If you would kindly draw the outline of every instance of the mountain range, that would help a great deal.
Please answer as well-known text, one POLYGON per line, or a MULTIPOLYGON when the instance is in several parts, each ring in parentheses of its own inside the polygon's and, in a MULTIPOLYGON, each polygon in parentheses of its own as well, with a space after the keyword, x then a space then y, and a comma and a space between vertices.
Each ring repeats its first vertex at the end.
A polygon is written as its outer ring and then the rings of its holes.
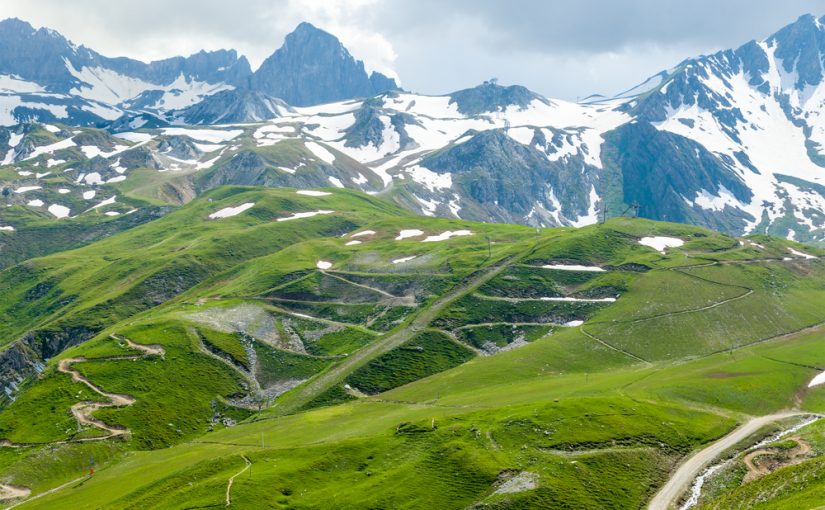
POLYGON ((5 126, 0 129, 0 504, 29 510, 230 508, 307 509, 637 509, 825 508, 825 248, 802 243, 822 243, 823 21, 805 17, 765 40, 683 62, 614 97, 591 96, 578 104, 544 97, 522 86, 489 82, 441 96, 415 94, 368 70, 331 35, 303 23, 257 71, 231 50, 148 63, 108 58, 14 19, 0 23, 5 126))
POLYGON ((420 214, 496 222, 513 222, 536 226, 583 226, 607 217, 633 213, 651 219, 691 223, 735 234, 766 233, 817 244, 825 240, 825 97, 822 66, 825 55, 824 21, 808 14, 763 40, 749 42, 738 48, 686 60, 613 97, 591 96, 579 103, 546 98, 521 86, 503 86, 494 81, 439 97, 401 91, 393 79, 365 69, 334 36, 303 22, 255 72, 234 50, 206 52, 149 63, 105 56, 70 42, 55 32, 12 19, 0 22, 0 40, 8 50, 0 58, 0 123, 8 126, 0 134, 0 150, 17 171, 3 182, 10 190, 39 187, 23 196, 12 195, 9 204, 62 203, 53 190, 116 185, 111 192, 135 194, 131 175, 140 175, 140 190, 169 203, 181 203, 221 183, 278 186, 342 186, 384 195, 420 214), (171 155, 169 146, 190 146, 184 158, 171 155), (37 165, 54 168, 45 182, 37 165), (100 141, 79 144, 77 137, 100 141), (89 182, 90 172, 103 177, 89 182))

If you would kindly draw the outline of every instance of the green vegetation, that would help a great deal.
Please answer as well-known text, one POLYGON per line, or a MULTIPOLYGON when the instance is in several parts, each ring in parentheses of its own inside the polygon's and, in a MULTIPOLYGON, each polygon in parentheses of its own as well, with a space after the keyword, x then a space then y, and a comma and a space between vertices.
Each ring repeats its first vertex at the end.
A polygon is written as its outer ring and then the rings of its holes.
MULTIPOLYGON (((783 259, 791 242, 759 237, 760 248, 699 228, 622 217, 581 229, 548 230, 411 216, 378 198, 339 189, 317 197, 296 194, 293 189, 218 188, 163 217, 82 248, 28 261, 0 272, 0 333, 6 342, 5 359, 44 362, 21 370, 0 413, 0 435, 20 448, 0 448, 0 471, 5 482, 30 487, 35 495, 82 476, 92 455, 100 469, 93 477, 25 504, 21 508, 169 508, 225 506, 228 480, 252 464, 232 481, 232 505, 241 508, 642 508, 686 455, 720 437, 745 418, 791 408, 825 412, 825 389, 806 385, 825 363, 821 323, 825 322, 825 266, 821 260, 783 259), (81 401, 109 402, 106 392, 133 397, 132 404, 98 408, 92 417, 129 433, 103 441, 104 427, 79 424, 69 409, 81 401), (413 227, 430 235, 464 228, 474 234, 427 244, 419 238, 396 240, 399 231, 413 227), (645 235, 678 236, 687 243, 663 254, 637 243, 645 235), (209 220, 213 212, 253 201, 255 206, 238 216, 209 220), (601 266, 602 272, 546 269, 545 263, 601 266), (70 357, 72 367, 95 386, 73 381, 57 365, 70 357), (138 355, 127 341, 161 348, 164 354, 138 355), (323 209, 335 212, 283 222, 291 214, 323 209), (373 230, 359 245, 347 244, 352 233, 373 230)), ((803 433, 815 457, 708 499, 716 509, 748 504, 775 492, 773 505, 824 505, 818 471, 825 446, 818 423, 803 433)))
POLYGON ((473 352, 457 344, 444 334, 434 331, 428 331, 419 334, 404 344, 375 359, 352 374, 346 381, 366 394, 374 394, 383 392, 459 365, 473 357, 473 352))

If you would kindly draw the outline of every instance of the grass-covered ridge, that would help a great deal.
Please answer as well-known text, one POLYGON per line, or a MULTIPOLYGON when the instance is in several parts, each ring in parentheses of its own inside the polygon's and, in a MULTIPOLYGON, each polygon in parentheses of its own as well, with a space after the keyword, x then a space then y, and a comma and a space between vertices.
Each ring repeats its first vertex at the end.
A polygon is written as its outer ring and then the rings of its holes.
POLYGON ((10 294, 0 302, 11 338, 33 331, 28 349, 49 345, 67 326, 86 327, 88 340, 55 352, 37 375, 30 376, 0 412, 0 435, 20 448, 0 448, 0 473, 5 483, 30 487, 36 494, 81 476, 91 454, 102 469, 75 489, 63 489, 22 506, 33 508, 224 506, 228 480, 251 462, 252 468, 233 480, 232 505, 270 508, 387 507, 393 508, 642 507, 685 454, 723 435, 745 417, 793 407, 822 411, 821 388, 804 389, 818 366, 825 366, 818 325, 825 320, 825 265, 792 253, 788 248, 818 256, 817 250, 766 237, 752 243, 693 227, 624 218, 589 227, 543 230, 411 216, 377 198, 337 189, 316 197, 285 189, 221 188, 162 218, 78 250, 33 260, 0 275, 10 294), (95 426, 79 426, 69 410, 80 401, 102 399, 57 369, 61 359, 79 359, 71 365, 105 392, 130 395, 134 404, 97 410, 94 418, 129 430, 127 438, 80 443, 101 433, 95 426), (117 359, 133 352, 113 337, 164 348, 165 356, 117 359), (648 235, 679 237, 685 246, 660 253, 637 242, 648 235), (254 202, 236 216, 210 219, 212 213, 254 202), (427 242, 426 237, 463 229, 473 234, 427 242), (333 211, 280 222, 296 213, 333 211), (398 240, 401 231, 414 229, 424 232, 398 240), (46 451, 59 460, 46 468, 46 451))

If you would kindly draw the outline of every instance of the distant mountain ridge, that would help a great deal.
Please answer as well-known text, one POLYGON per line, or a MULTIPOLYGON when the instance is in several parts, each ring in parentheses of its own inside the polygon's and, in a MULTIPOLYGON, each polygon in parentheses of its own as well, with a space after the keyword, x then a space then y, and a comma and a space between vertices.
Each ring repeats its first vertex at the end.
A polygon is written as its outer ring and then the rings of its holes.
POLYGON ((22 62, 0 68, 0 123, 15 125, 23 121, 40 121, 43 129, 13 127, 0 134, 0 152, 6 165, 15 164, 20 178, 9 184, 28 191, 9 195, 10 204, 60 203, 66 199, 48 193, 61 169, 69 187, 103 186, 130 179, 132 171, 143 170, 141 187, 178 204, 220 184, 302 187, 336 186, 383 194, 419 214, 538 226, 583 226, 607 217, 633 213, 651 219, 697 224, 734 234, 765 233, 808 242, 825 242, 825 22, 808 14, 764 40, 686 60, 613 97, 591 96, 579 103, 547 98, 518 85, 502 86, 495 80, 438 97, 397 90, 395 82, 377 73, 369 74, 335 37, 304 22, 286 37, 285 43, 254 74, 235 52, 213 52, 148 64, 102 57, 70 44, 58 34, 13 20, 0 23, 0 34, 22 33, 29 46, 67 56, 62 69, 48 71, 59 78, 48 89, 22 62), (77 143, 62 126, 103 126, 108 133, 137 144, 116 150, 116 142, 94 146, 77 143), (114 105, 91 93, 101 90, 120 91, 125 99, 114 105), (154 185, 151 172, 181 172, 179 179, 158 178, 154 185), (233 64, 220 71, 209 72, 209 60, 233 64), (213 128, 189 130, 180 125, 195 125, 213 128))
POLYGON ((83 46, 77 46, 55 31, 46 28, 36 29, 26 22, 12 17, 0 22, 0 103, 0 125, 11 125, 28 121, 56 121, 79 125, 97 125, 140 112, 162 113, 178 111, 171 117, 189 123, 203 123, 262 120, 276 115, 272 101, 281 100, 296 106, 304 106, 373 95, 398 88, 394 80, 376 72, 368 75, 363 63, 350 55, 337 38, 307 23, 302 23, 286 39, 284 46, 278 50, 254 73, 245 57, 239 56, 235 50, 201 51, 187 57, 175 57, 147 63, 125 57, 109 58, 83 46), (221 101, 236 111, 219 115, 203 111, 216 106, 198 106, 203 100, 222 92, 221 101), (184 112, 189 107, 196 108, 193 112, 184 112))

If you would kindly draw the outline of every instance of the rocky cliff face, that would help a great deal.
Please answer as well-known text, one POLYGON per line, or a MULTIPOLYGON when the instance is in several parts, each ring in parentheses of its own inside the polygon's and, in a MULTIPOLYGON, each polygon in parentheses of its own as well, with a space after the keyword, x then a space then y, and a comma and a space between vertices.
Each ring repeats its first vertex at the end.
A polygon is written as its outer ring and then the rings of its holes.
POLYGON ((250 88, 282 99, 292 106, 306 106, 359 97, 366 97, 397 88, 394 80, 375 72, 368 76, 362 61, 354 59, 336 37, 307 23, 302 23, 287 36, 283 46, 266 59, 250 80, 250 88))

